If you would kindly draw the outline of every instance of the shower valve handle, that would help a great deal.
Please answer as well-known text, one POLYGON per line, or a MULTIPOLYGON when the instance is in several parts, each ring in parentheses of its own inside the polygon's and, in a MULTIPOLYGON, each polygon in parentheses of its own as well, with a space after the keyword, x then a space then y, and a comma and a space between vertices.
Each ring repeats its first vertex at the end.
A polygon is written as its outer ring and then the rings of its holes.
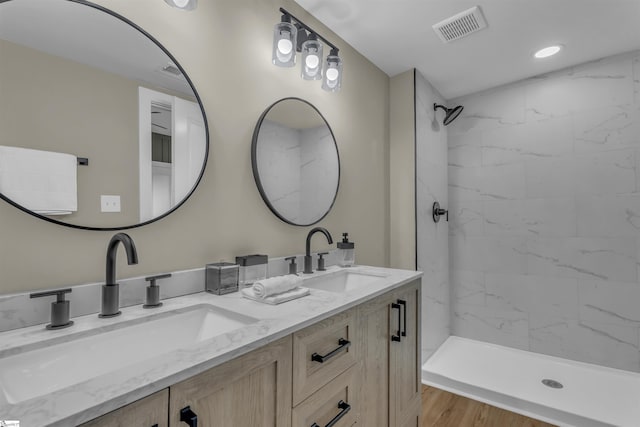
POLYGON ((433 212, 432 214, 434 222, 437 223, 439 222, 441 216, 446 215, 446 220, 448 223, 448 215, 449 211, 442 208, 440 206, 439 202, 435 201, 433 205, 433 212))

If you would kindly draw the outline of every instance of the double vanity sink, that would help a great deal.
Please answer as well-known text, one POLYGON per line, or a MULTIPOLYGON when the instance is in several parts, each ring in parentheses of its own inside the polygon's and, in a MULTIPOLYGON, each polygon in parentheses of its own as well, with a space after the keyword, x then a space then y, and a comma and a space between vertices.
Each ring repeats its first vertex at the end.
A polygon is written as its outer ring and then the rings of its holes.
POLYGON ((121 316, 111 319, 99 319, 95 314, 76 318, 74 327, 50 332, 41 325, 0 333, 0 415, 21 421, 26 425, 72 425, 89 420, 247 352, 420 277, 418 272, 369 267, 334 268, 305 277, 303 285, 312 289, 310 296, 276 306, 271 306, 243 299, 239 293, 218 296, 203 292, 165 300, 163 307, 153 310, 145 310, 138 306, 125 308, 121 316))

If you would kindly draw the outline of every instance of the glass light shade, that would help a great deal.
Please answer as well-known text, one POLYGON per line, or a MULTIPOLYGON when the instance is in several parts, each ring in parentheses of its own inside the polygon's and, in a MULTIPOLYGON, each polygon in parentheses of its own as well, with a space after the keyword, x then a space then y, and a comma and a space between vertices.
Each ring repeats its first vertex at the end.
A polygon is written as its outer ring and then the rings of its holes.
POLYGON ((322 77, 322 64, 323 46, 315 37, 311 37, 301 45, 302 54, 301 69, 301 75, 304 80, 320 80, 322 77))
POLYGON ((291 67, 295 66, 296 58, 296 44, 297 30, 294 25, 289 22, 279 22, 274 28, 272 59, 273 64, 282 67, 291 67))
POLYGON ((197 0, 165 0, 165 2, 173 7, 180 9, 187 10, 192 10, 196 8, 197 4, 197 0))
POLYGON ((326 59, 325 69, 323 82, 322 87, 325 90, 331 92, 338 92, 341 88, 343 65, 341 58, 334 54, 330 54, 326 59))

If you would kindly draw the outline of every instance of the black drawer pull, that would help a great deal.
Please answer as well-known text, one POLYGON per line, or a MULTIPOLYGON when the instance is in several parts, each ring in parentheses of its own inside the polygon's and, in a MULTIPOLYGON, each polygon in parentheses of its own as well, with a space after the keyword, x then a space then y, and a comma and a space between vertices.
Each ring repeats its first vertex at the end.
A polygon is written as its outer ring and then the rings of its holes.
POLYGON ((338 341, 339 346, 335 349, 325 355, 320 355, 316 353, 312 353, 311 360, 316 362, 323 363, 328 360, 335 356, 340 352, 347 349, 351 344, 351 342, 342 338, 341 337, 338 341))
MULTIPOLYGON (((343 417, 350 411, 351 407, 349 404, 341 400, 338 404, 338 409, 341 409, 341 412, 336 415, 329 423, 327 423, 325 427, 332 427, 343 417)), ((310 426, 313 427, 321 427, 316 423, 315 422, 310 426)))
POLYGON ((159 427, 158 424, 153 424, 155 425, 151 426, 152 427, 159 427))
POLYGON ((180 421, 183 422, 187 423, 190 427, 197 427, 198 424, 197 419, 197 415, 191 410, 190 406, 188 406, 180 410, 180 421))
POLYGON ((401 310, 401 306, 400 304, 392 303, 391 305, 392 309, 397 309, 398 311, 398 328, 397 335, 393 335, 391 336, 391 340, 395 342, 401 342, 401 314, 402 316, 401 310))
POLYGON ((403 337, 407 336, 407 301, 398 299, 397 303, 403 306, 403 314, 404 312, 403 321, 404 319, 403 326, 404 324, 403 329, 401 334, 403 337))

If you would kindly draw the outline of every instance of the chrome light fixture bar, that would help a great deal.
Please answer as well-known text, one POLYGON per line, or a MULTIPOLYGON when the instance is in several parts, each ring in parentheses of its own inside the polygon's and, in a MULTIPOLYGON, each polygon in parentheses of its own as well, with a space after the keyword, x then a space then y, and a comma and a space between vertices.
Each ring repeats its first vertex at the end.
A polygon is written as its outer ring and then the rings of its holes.
POLYGON ((293 67, 296 63, 296 51, 301 53, 301 77, 306 80, 323 80, 322 87, 325 91, 334 92, 340 91, 342 79, 342 60, 338 55, 339 49, 325 38, 296 17, 283 8, 278 9, 282 13, 281 22, 275 25, 274 30, 272 57, 272 64, 283 67, 293 67), (323 54, 323 46, 319 39, 331 48, 330 52, 325 61, 322 60, 323 54))

